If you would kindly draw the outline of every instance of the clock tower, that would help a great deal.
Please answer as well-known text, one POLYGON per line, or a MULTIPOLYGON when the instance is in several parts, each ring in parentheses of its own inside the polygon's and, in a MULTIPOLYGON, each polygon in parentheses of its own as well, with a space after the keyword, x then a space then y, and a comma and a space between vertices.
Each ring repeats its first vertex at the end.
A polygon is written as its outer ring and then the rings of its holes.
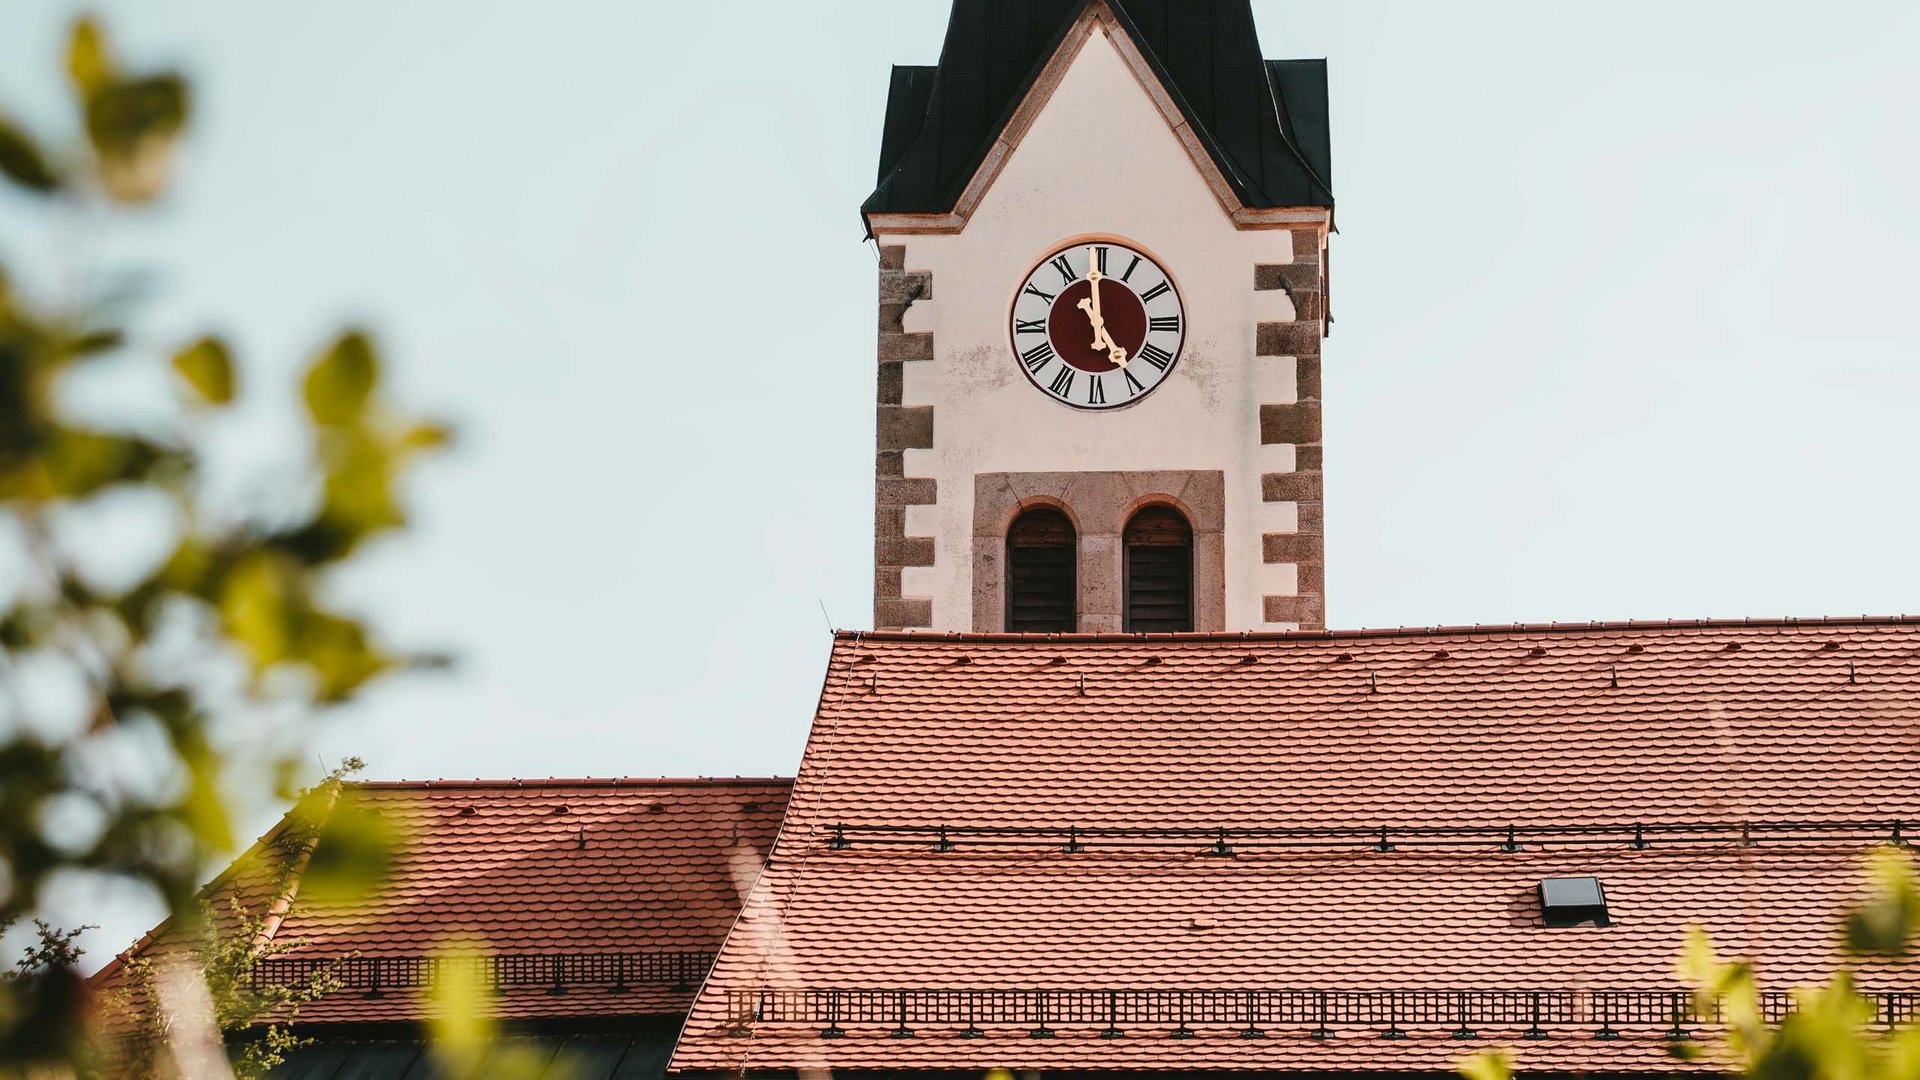
POLYGON ((1261 59, 1248 0, 955 0, 938 66, 893 69, 876 190, 861 209, 880 254, 875 540, 875 626, 956 631, 1072 632, 1313 629, 1325 627, 1319 349, 1326 330, 1326 248, 1332 222, 1325 63, 1261 59))

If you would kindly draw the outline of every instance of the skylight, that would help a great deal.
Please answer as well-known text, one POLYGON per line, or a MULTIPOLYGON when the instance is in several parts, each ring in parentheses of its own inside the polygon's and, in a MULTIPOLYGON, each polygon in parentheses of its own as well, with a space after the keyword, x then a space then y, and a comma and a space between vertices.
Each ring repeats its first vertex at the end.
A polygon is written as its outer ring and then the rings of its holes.
POLYGON ((1545 925, 1552 927, 1573 926, 1587 924, 1598 926, 1611 925, 1603 886, 1595 876, 1569 876, 1542 879, 1537 887, 1545 925))

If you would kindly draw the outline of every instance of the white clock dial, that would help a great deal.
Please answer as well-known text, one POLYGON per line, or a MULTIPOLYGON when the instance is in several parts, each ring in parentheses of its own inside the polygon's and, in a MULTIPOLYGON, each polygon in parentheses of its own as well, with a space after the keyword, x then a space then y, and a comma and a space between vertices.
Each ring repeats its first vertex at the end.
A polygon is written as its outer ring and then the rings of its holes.
POLYGON ((1009 330, 1014 359, 1037 389, 1065 405, 1084 410, 1114 409, 1140 402, 1170 376, 1179 357, 1186 327, 1181 295, 1168 273, 1143 252, 1114 241, 1085 241, 1061 247, 1040 261, 1025 278, 1010 307, 1009 330))

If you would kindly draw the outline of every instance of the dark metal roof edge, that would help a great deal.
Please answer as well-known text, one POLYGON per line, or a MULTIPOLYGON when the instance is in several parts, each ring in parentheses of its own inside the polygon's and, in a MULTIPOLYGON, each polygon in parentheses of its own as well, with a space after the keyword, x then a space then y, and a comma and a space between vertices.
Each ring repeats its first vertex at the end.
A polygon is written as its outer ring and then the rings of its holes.
POLYGON ((464 779, 389 780, 347 781, 345 787, 370 790, 391 790, 502 789, 535 791, 560 788, 572 789, 591 788, 624 789, 676 788, 789 787, 793 782, 791 777, 615 777, 464 779))
POLYGON ((1270 100, 1275 113, 1283 143, 1314 186, 1324 192, 1329 211, 1333 208, 1335 198, 1330 180, 1316 169, 1299 145, 1294 133, 1291 112, 1282 89, 1274 83, 1277 65, 1318 61, 1324 66, 1326 62, 1325 58, 1287 58, 1273 59, 1263 58, 1262 71, 1269 90, 1270 100))
POLYGON ((1723 619, 1599 621, 1584 623, 1467 624, 1414 627, 1279 631, 1214 631, 1183 633, 1061 633, 1057 634, 950 632, 925 630, 835 631, 836 640, 878 642, 1061 645, 1110 644, 1283 642, 1511 634, 1561 634, 1729 629, 1829 629, 1857 627, 1920 626, 1920 615, 1723 619))
MULTIPOLYGON (((969 160, 967 168, 959 174, 958 189, 941 193, 938 204, 951 208, 984 163, 990 151, 1036 83, 1040 74, 1058 51, 1072 28, 1092 4, 1104 0, 1082 0, 1070 16, 1062 21, 1046 47, 1040 51, 1034 64, 969 160)), ((902 152, 893 169, 861 204, 861 212, 868 239, 873 236, 869 215, 878 212, 872 206, 925 138, 924 116, 921 131, 902 152)), ((942 52, 936 66, 935 89, 938 85, 938 72, 947 60, 944 38, 942 52)), ((950 9, 948 29, 950 34, 956 12, 950 9)))
MULTIPOLYGON (((1175 80, 1121 5, 1104 0, 1083 0, 1061 24, 970 159, 967 166, 935 203, 950 211, 987 159, 988 155, 1072 30, 1093 3, 1103 3, 1146 61, 1149 68, 1244 206, 1265 205, 1270 202, 1262 191, 1257 199, 1248 197, 1254 193, 1249 181, 1225 153, 1208 127, 1200 121, 1175 80)), ((1332 210, 1334 203, 1331 187, 1306 161, 1279 119, 1281 101, 1273 86, 1269 62, 1263 57, 1260 64, 1275 122, 1291 157, 1304 171, 1311 185, 1324 193, 1324 209, 1332 210)), ((894 167, 860 205, 867 238, 872 238, 871 214, 882 212, 874 207, 907 159, 913 155, 925 137, 924 117, 921 132, 902 152, 894 167)), ((940 64, 935 64, 936 72, 945 60, 944 42, 940 64)))

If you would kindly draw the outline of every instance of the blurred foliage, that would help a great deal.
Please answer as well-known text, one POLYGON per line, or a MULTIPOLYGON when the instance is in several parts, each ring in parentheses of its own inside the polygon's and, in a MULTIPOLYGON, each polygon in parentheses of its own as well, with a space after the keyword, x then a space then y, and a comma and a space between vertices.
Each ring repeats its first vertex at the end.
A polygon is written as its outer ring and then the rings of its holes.
MULTIPOLYGON (((232 1071, 237 1080, 262 1080, 289 1052, 312 1041, 293 1030, 301 1006, 339 988, 338 969, 355 954, 330 958, 293 985, 255 977, 264 961, 301 949, 305 940, 277 936, 278 925, 294 915, 309 894, 307 874, 316 853, 332 844, 342 823, 331 819, 347 792, 346 778, 364 767, 358 759, 348 759, 300 796, 278 834, 240 859, 227 875, 228 882, 269 881, 250 905, 235 886, 226 893, 223 904, 203 896, 194 921, 169 938, 189 943, 188 957, 206 984, 219 1033, 230 1038, 232 1071)), ((171 1040, 170 1017, 158 1004, 157 976, 160 961, 148 954, 127 962, 135 992, 108 1006, 112 1013, 129 1018, 135 1037, 124 1042, 124 1056, 115 1062, 119 1069, 139 1076, 170 1076, 164 1052, 171 1040)), ((377 853, 378 866, 352 878, 366 885, 385 872, 389 853, 384 848, 377 853)), ((95 1030, 113 1026, 111 1016, 95 1030)), ((358 829, 358 822, 348 821, 346 831, 358 829)))
MULTIPOLYGON (((38 918, 32 920, 36 936, 10 971, 0 976, 0 1009, 6 1009, 3 1041, 0 1045, 0 1062, 54 1059, 83 1065, 90 1061, 90 1049, 84 1037, 84 988, 76 966, 83 953, 77 942, 90 925, 63 931, 38 918)), ((0 923, 2 933, 11 923, 0 923)))
MULTIPOLYGON (((70 406, 72 383, 105 363, 144 363, 111 302, 84 295, 47 300, 0 264, 0 926, 42 909, 48 879, 71 870, 119 875, 153 886, 179 923, 201 921, 194 885, 208 862, 236 847, 230 807, 240 784, 297 773, 297 761, 235 762, 222 753, 215 719, 273 723, 347 701, 376 677, 420 662, 387 646, 366 623, 326 602, 326 579, 372 540, 406 525, 401 482, 417 456, 447 443, 447 429, 400 415, 381 394, 379 350, 365 332, 347 329, 319 348, 300 385, 310 463, 304 475, 267 478, 278 493, 312 491, 303 509, 211 506, 202 453, 225 412, 242 400, 242 368, 228 342, 201 335, 166 356, 178 395, 161 421, 115 424, 80 418, 70 406), (73 523, 133 497, 167 552, 130 581, 109 585, 76 541, 73 523)), ((177 74, 123 68, 98 24, 84 19, 73 27, 65 61, 78 121, 57 149, 0 112, 0 168, 11 203, 99 220, 160 198, 191 109, 188 84, 177 74)), ((73 1065, 79 991, 70 964, 49 962, 42 976, 10 978, 0 988, 0 1073, 10 1064, 73 1065)), ((314 869, 316 888, 347 887, 388 845, 374 830, 345 841, 314 869)), ((212 972, 232 970, 240 960, 220 947, 207 957, 212 972)), ((213 980, 223 1017, 244 1006, 213 980)))
MULTIPOLYGON (((563 1080, 578 1075, 578 1067, 563 1058, 556 1059, 538 1045, 502 1036, 493 999, 493 992, 484 975, 485 965, 471 962, 444 964, 432 990, 430 1044, 435 1076, 450 1080, 563 1080)), ((474 942, 444 942, 437 954, 443 959, 471 959, 487 956, 485 945, 474 942)))
MULTIPOLYGON (((1856 992, 1856 961, 1909 958, 1920 934, 1920 881, 1911 851, 1900 844, 1875 849, 1867 861, 1868 899, 1847 915, 1838 931, 1848 957, 1825 985, 1793 988, 1791 1009, 1775 1023, 1767 1020, 1753 963, 1721 959, 1705 929, 1690 926, 1675 974, 1691 991, 1693 1018, 1717 1026, 1721 1033, 1709 1039, 1669 1042, 1669 1050, 1677 1059, 1711 1065, 1713 1072, 1759 1080, 1920 1080, 1920 1021, 1894 1025, 1882 1022, 1873 999, 1856 992)), ((1458 1061, 1457 1070, 1468 1080, 1509 1080, 1515 1064, 1510 1050, 1487 1050, 1458 1061)))

